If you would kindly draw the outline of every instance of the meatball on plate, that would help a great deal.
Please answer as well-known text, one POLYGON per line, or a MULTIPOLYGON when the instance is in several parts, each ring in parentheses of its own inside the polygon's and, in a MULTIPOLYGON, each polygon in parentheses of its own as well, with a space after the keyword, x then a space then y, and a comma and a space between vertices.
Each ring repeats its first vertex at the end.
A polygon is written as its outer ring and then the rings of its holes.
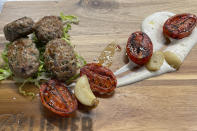
POLYGON ((76 74, 77 67, 76 60, 77 62, 76 56, 74 52, 74 50, 72 46, 65 42, 65 40, 60 39, 57 39, 53 40, 48 43, 47 42, 46 49, 44 55, 44 61, 47 68, 50 71, 60 80, 66 80, 76 74))
POLYGON ((44 17, 35 24, 34 28, 35 34, 37 38, 40 42, 45 43, 49 42, 49 41, 57 38, 61 38, 63 35, 63 24, 60 17, 54 16, 46 16, 44 17))
POLYGON ((34 21, 33 22, 32 18, 27 17, 23 17, 19 19, 7 24, 7 25, 4 26, 4 33, 6 40, 11 41, 9 42, 13 42, 13 41, 22 37, 25 37, 30 34, 33 33, 33 29, 34 21))
POLYGON ((39 65, 39 52, 35 45, 32 41, 32 40, 24 38, 22 38, 15 41, 11 44, 8 47, 8 60, 9 66, 11 70, 15 76, 23 78, 27 78, 32 76, 38 71, 39 65))

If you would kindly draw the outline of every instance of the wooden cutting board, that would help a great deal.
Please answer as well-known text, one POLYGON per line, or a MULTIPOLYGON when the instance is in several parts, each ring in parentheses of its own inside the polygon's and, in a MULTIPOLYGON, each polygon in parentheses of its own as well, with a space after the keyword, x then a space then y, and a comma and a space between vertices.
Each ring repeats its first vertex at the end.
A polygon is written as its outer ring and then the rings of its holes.
MULTIPOLYGON (((63 118, 53 114, 44 108, 41 104, 38 96, 34 99, 29 98, 22 96, 18 93, 17 85, 12 81, 2 81, 0 84, 0 131, 63 131, 67 130, 72 131, 80 130, 87 131, 140 131, 144 130, 159 131, 197 131, 197 45, 193 49, 182 65, 179 71, 152 78, 127 86, 116 89, 115 93, 111 96, 107 96, 99 97, 100 102, 97 108, 89 109, 79 105, 79 110, 71 117, 67 118, 63 118)), ((88 62, 92 62, 100 53, 106 45, 113 41, 117 41, 123 49, 121 53, 116 53, 111 69, 114 71, 122 66, 127 62, 124 49, 128 37, 132 32, 140 30, 143 19, 147 16, 157 11, 170 11, 176 13, 183 13, 185 12, 197 14, 197 0, 172 0, 170 1, 164 0, 92 0, 66 0, 57 2, 6 2, 0 16, 0 48, 3 49, 5 41, 3 34, 3 25, 20 17, 27 16, 31 17, 36 21, 46 15, 59 15, 60 12, 77 15, 80 19, 80 24, 72 27, 71 35, 73 44, 76 45, 76 49, 88 62)), ((38 89, 28 84, 25 88, 38 89)))

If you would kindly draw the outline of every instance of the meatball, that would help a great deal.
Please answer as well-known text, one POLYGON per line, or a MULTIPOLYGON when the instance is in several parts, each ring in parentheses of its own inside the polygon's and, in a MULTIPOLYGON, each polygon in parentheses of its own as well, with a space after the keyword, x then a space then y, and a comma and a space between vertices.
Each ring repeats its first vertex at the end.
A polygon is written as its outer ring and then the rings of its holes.
POLYGON ((51 71, 56 78, 60 80, 66 80, 76 74, 77 67, 76 60, 77 62, 76 56, 74 52, 74 51, 73 47, 65 42, 64 40, 60 39, 56 39, 47 43, 46 48, 44 55, 44 60, 47 70, 51 71))
POLYGON ((4 26, 4 33, 6 40, 10 41, 11 42, 12 42, 17 39, 23 37, 24 37, 32 33, 33 32, 33 28, 34 22, 31 18, 27 17, 23 17, 19 19, 7 24, 7 25, 4 26))
POLYGON ((24 38, 22 38, 15 41, 11 44, 8 47, 8 60, 9 66, 14 75, 18 77, 25 78, 30 77, 38 71, 39 65, 39 52, 35 45, 32 41, 32 40, 24 38))
POLYGON ((37 39, 41 42, 44 43, 50 42, 49 41, 57 38, 61 38, 63 35, 63 24, 60 18, 56 16, 46 16, 44 17, 35 24, 34 29, 37 39))

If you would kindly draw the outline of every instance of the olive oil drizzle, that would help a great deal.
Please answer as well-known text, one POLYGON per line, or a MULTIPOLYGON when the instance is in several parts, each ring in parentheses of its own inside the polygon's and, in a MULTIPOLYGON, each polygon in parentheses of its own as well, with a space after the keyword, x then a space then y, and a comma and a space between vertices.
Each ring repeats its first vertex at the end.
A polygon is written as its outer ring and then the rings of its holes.
POLYGON ((120 52, 121 51, 121 47, 115 42, 112 42, 106 46, 104 50, 103 50, 98 58, 98 63, 106 67, 110 67, 112 64, 112 60, 114 55, 116 51, 120 52))

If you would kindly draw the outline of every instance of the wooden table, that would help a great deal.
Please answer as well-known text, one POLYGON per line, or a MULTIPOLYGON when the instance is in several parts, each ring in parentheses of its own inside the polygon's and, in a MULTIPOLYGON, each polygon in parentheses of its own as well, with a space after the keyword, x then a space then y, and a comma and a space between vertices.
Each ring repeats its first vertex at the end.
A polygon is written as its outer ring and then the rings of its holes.
MULTIPOLYGON (((131 85, 116 89, 116 91, 113 96, 99 98, 100 102, 97 108, 91 110, 80 106, 78 111, 71 118, 63 118, 55 115, 42 107, 38 96, 35 100, 22 96, 18 92, 17 85, 12 81, 2 81, 0 85, 0 131, 55 131, 53 130, 61 131, 68 130, 73 131, 77 130, 92 131, 140 131, 144 130, 159 131, 197 131, 197 69, 197 47, 195 47, 184 62, 179 71, 142 81, 131 85)), ((76 49, 88 62, 92 62, 100 53, 109 42, 116 40, 124 50, 124 47, 129 35, 135 31, 140 30, 143 19, 147 16, 157 11, 170 11, 176 13, 181 13, 185 12, 197 14, 197 0, 173 0, 169 1, 165 0, 79 0, 67 0, 56 2, 6 2, 0 16, 0 48, 2 49, 5 42, 3 35, 3 26, 9 22, 23 16, 30 16, 36 21, 46 15, 58 15, 61 11, 67 14, 72 14, 77 15, 80 19, 80 24, 72 27, 71 35, 73 44, 76 45, 76 49)), ((121 53, 116 53, 111 69, 114 71, 122 66, 126 63, 125 52, 123 49, 121 53)), ((25 88, 39 90, 30 85, 25 88)))

